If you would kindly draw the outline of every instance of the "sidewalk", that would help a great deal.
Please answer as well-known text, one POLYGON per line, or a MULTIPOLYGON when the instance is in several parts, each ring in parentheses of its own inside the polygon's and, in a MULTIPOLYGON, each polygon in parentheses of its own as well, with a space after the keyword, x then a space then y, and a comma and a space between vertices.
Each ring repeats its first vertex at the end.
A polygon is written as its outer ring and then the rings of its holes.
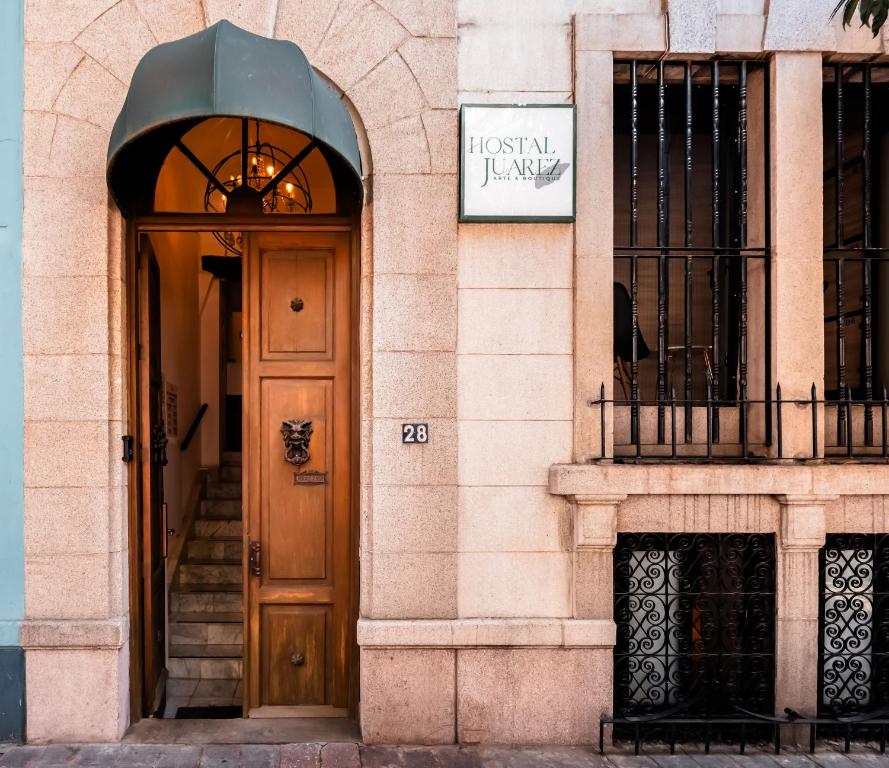
POLYGON ((372 747, 346 743, 309 743, 283 746, 251 745, 202 746, 130 744, 29 747, 0 745, 0 768, 285 768, 641 768, 889 768, 889 758, 861 745, 847 756, 824 745, 813 755, 790 751, 778 755, 752 750, 746 755, 718 753, 705 756, 702 751, 673 755, 654 752, 638 757, 613 752, 602 756, 587 748, 542 747, 537 748, 477 747, 372 747))

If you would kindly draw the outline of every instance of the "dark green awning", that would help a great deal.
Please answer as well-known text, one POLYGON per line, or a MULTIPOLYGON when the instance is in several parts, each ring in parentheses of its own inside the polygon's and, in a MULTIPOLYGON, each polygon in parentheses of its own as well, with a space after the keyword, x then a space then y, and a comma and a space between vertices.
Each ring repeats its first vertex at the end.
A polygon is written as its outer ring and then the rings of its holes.
POLYGON ((250 33, 224 20, 203 31, 180 40, 160 45, 147 52, 136 68, 123 109, 114 124, 108 149, 107 178, 110 192, 125 215, 149 211, 158 172, 172 145, 201 120, 212 117, 250 117, 279 124, 312 136, 335 172, 345 170, 360 183, 361 163, 355 129, 347 109, 331 88, 315 73, 300 48, 289 41, 269 39, 250 33))

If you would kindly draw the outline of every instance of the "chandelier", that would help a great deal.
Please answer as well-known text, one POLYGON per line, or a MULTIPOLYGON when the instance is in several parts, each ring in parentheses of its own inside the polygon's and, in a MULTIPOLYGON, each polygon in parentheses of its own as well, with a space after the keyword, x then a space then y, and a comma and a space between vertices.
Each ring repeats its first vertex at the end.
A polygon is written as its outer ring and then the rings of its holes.
MULTIPOLYGON (((248 142, 249 124, 247 119, 242 119, 242 147, 223 158, 205 175, 208 179, 204 194, 204 210, 210 213, 282 213, 289 214, 310 213, 312 209, 312 196, 306 172, 300 167, 301 160, 314 148, 312 141, 294 157, 272 143, 261 141, 259 120, 253 121, 255 125, 254 142, 248 142)), ((243 233, 227 231, 213 231, 214 237, 230 254, 243 255, 243 233)))

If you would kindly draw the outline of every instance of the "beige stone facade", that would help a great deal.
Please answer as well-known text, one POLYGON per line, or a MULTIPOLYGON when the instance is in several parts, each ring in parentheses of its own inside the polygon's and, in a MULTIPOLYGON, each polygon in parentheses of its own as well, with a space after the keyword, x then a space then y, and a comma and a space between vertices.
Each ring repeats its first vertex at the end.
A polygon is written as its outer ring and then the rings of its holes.
MULTIPOLYGON (((613 549, 619 531, 773 532, 778 540, 777 704, 811 712, 817 705, 818 553, 828 532, 889 532, 889 466, 820 463, 619 465, 594 461, 613 452, 610 405, 603 437, 598 413, 586 404, 604 381, 609 399, 613 393, 613 62, 616 57, 697 59, 738 54, 769 61, 772 276, 772 361, 787 398, 806 398, 813 381, 823 390, 821 72, 823 56, 859 61, 884 56, 884 40, 826 22, 834 2, 707 0, 568 0, 558 2, 456 0, 28 0, 26 11, 24 286, 26 611, 21 640, 26 652, 29 741, 116 741, 129 726, 127 491, 119 437, 127 432, 125 222, 107 194, 104 162, 109 133, 140 57, 154 45, 193 33, 223 18, 261 35, 293 40, 347 102, 362 141, 365 199, 361 217, 360 334, 360 725, 366 742, 593 743, 601 716, 611 713, 615 628, 611 590, 613 549), (458 106, 468 102, 577 104, 577 220, 575 224, 458 224, 458 106), (401 446, 400 423, 427 420, 433 438, 427 446, 401 446)), ((786 458, 811 445, 810 415, 787 412, 784 423, 786 458)))

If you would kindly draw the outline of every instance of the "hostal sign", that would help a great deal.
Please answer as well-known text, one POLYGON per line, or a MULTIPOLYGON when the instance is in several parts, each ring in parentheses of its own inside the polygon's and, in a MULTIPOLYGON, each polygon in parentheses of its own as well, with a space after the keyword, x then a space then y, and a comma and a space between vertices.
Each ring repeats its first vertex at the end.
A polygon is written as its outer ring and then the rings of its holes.
POLYGON ((575 217, 575 111, 573 105, 466 105, 461 107, 460 178, 460 221, 573 221, 575 217))

